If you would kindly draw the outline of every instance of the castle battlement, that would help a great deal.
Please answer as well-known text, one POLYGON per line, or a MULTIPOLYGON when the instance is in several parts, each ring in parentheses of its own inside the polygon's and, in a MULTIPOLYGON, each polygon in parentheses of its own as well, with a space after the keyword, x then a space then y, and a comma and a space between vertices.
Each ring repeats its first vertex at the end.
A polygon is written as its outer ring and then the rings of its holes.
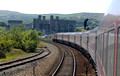
POLYGON ((76 22, 75 20, 61 20, 60 21, 59 16, 56 16, 55 20, 53 15, 50 16, 50 20, 46 20, 46 16, 43 16, 43 18, 40 14, 38 17, 39 18, 33 19, 33 29, 35 30, 44 32, 46 34, 51 34, 61 32, 73 32, 75 28, 76 22))

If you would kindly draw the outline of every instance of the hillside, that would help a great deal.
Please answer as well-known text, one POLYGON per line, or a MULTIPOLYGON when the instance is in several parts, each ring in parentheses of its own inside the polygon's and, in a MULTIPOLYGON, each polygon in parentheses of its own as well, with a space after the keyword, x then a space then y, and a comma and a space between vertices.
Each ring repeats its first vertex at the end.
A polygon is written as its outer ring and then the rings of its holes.
MULTIPOLYGON (((7 23, 8 20, 21 20, 25 23, 28 24, 32 24, 32 22, 33 18, 37 18, 38 16, 38 14, 26 14, 17 12, 4 10, 0 10, 0 21, 2 21, 6 23, 7 23)), ((59 16, 61 20, 62 19, 67 19, 72 20, 76 20, 78 25, 79 25, 79 23, 81 19, 84 20, 86 18, 91 18, 89 19, 93 18, 91 19, 97 19, 99 22, 101 20, 104 14, 102 13, 77 13, 73 14, 40 14, 46 16, 47 19, 49 19, 50 15, 59 16)))
POLYGON ((27 22, 31 22, 33 18, 37 17, 37 15, 31 14, 25 14, 17 12, 12 11, 0 10, 0 21, 6 22, 6 24, 8 20, 22 20, 25 24, 27 22))

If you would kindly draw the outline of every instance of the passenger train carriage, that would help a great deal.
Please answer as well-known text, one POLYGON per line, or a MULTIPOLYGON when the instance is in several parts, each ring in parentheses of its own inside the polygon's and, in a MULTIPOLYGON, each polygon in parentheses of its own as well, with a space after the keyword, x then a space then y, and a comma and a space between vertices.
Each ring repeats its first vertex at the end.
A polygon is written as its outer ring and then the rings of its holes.
POLYGON ((58 33, 53 35, 53 40, 55 41, 59 41, 63 43, 68 43, 66 44, 72 45, 76 48, 78 48, 82 50, 82 51, 88 58, 93 65, 96 66, 98 76, 120 76, 120 0, 113 0, 109 9, 105 15, 100 25, 96 28, 92 30, 86 32, 72 33, 58 33))

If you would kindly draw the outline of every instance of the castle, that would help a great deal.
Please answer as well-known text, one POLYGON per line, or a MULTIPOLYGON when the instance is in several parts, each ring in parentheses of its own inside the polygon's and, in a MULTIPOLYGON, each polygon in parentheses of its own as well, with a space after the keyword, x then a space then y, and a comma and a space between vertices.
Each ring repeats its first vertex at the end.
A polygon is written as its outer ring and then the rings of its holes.
POLYGON ((43 18, 40 14, 38 17, 39 18, 33 19, 33 29, 39 31, 44 32, 46 34, 51 34, 61 32, 73 32, 75 28, 76 22, 75 20, 60 20, 58 16, 57 15, 55 20, 54 17, 55 16, 50 16, 50 20, 46 20, 46 16, 43 16, 43 18))
MULTIPOLYGON (((16 26, 17 27, 21 24, 23 24, 23 21, 21 20, 8 20, 8 26, 6 26, 6 31, 11 29, 9 28, 12 26, 16 26)), ((32 29, 32 25, 26 24, 24 25, 26 25, 25 30, 29 30, 32 29)))
POLYGON ((6 31, 11 29, 9 28, 14 25, 17 27, 18 26, 20 26, 18 25, 23 23, 23 21, 19 20, 8 20, 8 26, 6 26, 6 31))

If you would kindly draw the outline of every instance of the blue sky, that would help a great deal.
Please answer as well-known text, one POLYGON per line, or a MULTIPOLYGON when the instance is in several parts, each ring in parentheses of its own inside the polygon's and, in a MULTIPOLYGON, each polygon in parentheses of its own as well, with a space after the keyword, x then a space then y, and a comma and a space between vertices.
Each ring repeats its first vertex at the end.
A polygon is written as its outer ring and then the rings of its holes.
POLYGON ((22 13, 35 14, 46 14, 53 13, 68 14, 75 13, 86 12, 105 13, 109 6, 111 2, 111 0, 1 0, 0 5, 0 10, 4 10, 17 11, 22 13))

